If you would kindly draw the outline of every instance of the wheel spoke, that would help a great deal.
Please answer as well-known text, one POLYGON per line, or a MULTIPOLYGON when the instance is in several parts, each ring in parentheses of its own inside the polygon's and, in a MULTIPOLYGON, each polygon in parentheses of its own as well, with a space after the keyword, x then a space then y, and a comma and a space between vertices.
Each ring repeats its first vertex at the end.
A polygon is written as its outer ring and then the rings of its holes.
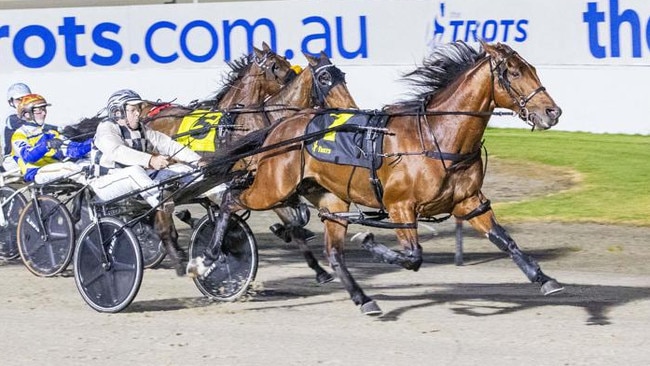
POLYGON ((84 282, 85 287, 90 288, 97 281, 104 278, 106 275, 106 271, 102 268, 98 266, 93 272, 89 273, 84 273, 83 284, 84 282))
MULTIPOLYGON (((97 261, 101 263, 103 254, 102 251, 99 246, 95 244, 95 242, 91 239, 90 235, 88 235, 83 238, 84 248, 88 250, 86 251, 91 253, 97 261)), ((85 251, 84 253, 84 257, 87 255, 85 251)))
POLYGON ((113 262, 112 268, 117 272, 128 271, 135 271, 136 264, 132 263, 113 262))

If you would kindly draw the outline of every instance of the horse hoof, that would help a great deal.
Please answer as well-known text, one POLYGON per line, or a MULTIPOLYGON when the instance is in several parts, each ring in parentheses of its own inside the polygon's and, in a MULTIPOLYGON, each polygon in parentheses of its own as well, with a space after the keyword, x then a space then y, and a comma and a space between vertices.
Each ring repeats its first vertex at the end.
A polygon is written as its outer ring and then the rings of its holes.
POLYGON ((318 284, 323 284, 331 282, 334 278, 331 274, 326 272, 323 272, 318 274, 317 275, 316 277, 318 284))
POLYGON ((550 295, 561 291, 564 290, 564 286, 563 288, 556 280, 551 279, 544 283, 541 287, 541 292, 545 295, 550 295))
POLYGON ((203 277, 206 273, 210 267, 204 265, 204 256, 192 258, 187 264, 186 271, 187 275, 191 278, 199 278, 203 277))
POLYGON ((383 312, 382 311, 374 300, 371 300, 361 305, 361 311, 364 315, 373 316, 377 316, 382 314, 383 312))

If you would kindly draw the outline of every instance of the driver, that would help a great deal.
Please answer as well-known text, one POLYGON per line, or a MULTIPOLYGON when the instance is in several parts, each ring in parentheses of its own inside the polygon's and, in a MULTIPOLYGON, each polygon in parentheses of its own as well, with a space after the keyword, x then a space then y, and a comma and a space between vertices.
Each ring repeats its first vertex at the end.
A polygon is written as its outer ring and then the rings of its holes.
MULTIPOLYGON (((91 138, 82 143, 61 139, 61 135, 55 130, 43 128, 47 114, 47 109, 50 105, 43 96, 36 94, 27 94, 21 98, 17 108, 17 114, 21 119, 21 125, 13 134, 11 139, 12 153, 26 182, 34 181, 39 184, 43 184, 64 176, 81 172, 83 164, 71 161, 61 162, 67 158, 75 160, 85 157, 90 151, 91 138)), ((84 178, 78 174, 69 177, 78 181, 84 178)))
POLYGON ((147 187, 152 188, 139 193, 152 208, 156 208, 156 231, 163 241, 179 276, 184 275, 184 267, 181 262, 184 252, 178 247, 176 232, 172 222, 173 202, 167 200, 162 207, 157 182, 177 175, 191 172, 194 167, 178 163, 174 164, 173 160, 186 163, 197 164, 201 156, 162 133, 140 125, 140 105, 143 101, 134 90, 124 89, 115 92, 108 98, 107 107, 108 117, 98 125, 91 154, 93 180, 89 183, 99 200, 107 201, 147 187))

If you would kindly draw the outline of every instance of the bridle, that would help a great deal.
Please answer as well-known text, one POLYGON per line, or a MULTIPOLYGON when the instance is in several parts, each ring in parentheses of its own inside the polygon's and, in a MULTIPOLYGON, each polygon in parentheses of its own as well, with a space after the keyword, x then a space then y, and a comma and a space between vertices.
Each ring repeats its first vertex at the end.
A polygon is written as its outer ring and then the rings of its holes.
POLYGON ((333 64, 329 63, 321 64, 310 68, 312 74, 313 80, 312 97, 315 103, 314 104, 325 108, 326 97, 333 88, 339 84, 345 83, 345 73, 343 72, 333 64))
POLYGON ((527 95, 520 93, 513 88, 509 79, 508 78, 508 71, 506 63, 509 58, 517 54, 515 51, 511 51, 504 57, 493 64, 491 57, 490 60, 490 65, 492 85, 492 98, 494 101, 494 75, 497 75, 498 84, 505 90, 519 108, 518 116, 527 124, 534 128, 534 124, 529 119, 530 114, 528 109, 526 106, 529 101, 537 94, 546 90, 544 86, 540 86, 527 95))
POLYGON ((287 84, 297 76, 296 72, 292 69, 282 78, 277 73, 280 68, 276 60, 274 58, 273 62, 267 65, 267 61, 272 57, 270 56, 275 56, 275 52, 269 51, 264 54, 264 56, 260 58, 255 56, 253 60, 260 68, 267 79, 273 80, 282 86, 287 84))

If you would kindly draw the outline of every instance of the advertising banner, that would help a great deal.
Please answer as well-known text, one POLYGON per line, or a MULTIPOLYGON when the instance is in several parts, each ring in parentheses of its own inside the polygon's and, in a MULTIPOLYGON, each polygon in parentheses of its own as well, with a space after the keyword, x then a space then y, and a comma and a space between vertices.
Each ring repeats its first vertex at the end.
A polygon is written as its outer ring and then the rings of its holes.
MULTIPOLYGON (((545 0, 438 1, 412 0, 335 0, 323 1, 297 0, 221 3, 175 4, 136 6, 9 10, 0 12, 0 89, 18 81, 26 82, 37 92, 44 94, 53 105, 48 119, 59 124, 68 124, 97 113, 113 90, 131 87, 148 99, 175 100, 180 103, 203 98, 220 88, 227 64, 265 42, 296 64, 305 65, 304 53, 316 54, 323 51, 346 73, 349 86, 361 108, 374 109, 407 97, 410 87, 400 81, 402 74, 415 68, 439 44, 462 39, 478 48, 477 40, 507 43, 537 68, 540 79, 565 112, 557 129, 597 132, 650 133, 650 123, 644 120, 649 108, 643 87, 650 82, 650 2, 638 0, 545 0), (634 112, 629 108, 615 108, 623 103, 638 107, 634 112)), ((495 117, 491 123, 496 126, 526 127, 514 118, 495 117)))

